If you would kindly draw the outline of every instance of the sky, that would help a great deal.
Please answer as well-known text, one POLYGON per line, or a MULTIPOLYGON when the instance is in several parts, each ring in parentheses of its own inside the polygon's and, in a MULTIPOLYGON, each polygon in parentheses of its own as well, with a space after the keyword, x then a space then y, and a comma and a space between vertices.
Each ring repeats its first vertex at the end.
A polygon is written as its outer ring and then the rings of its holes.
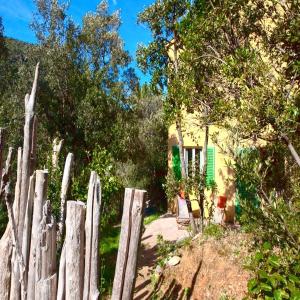
MULTIPOLYGON (((151 35, 148 29, 142 25, 137 25, 137 14, 143 10, 146 7, 154 2, 154 0, 109 0, 110 11, 119 10, 121 13, 122 25, 120 29, 120 34, 124 41, 125 49, 128 51, 134 59, 138 43, 142 43, 147 44, 151 39, 151 35)), ((28 42, 35 43, 36 41, 34 34, 30 28, 29 25, 32 20, 33 14, 35 7, 33 0, 0 0, 0 15, 3 19, 4 31, 5 36, 28 42)), ((97 4, 102 0, 69 0, 70 2, 69 14, 76 23, 81 24, 82 17, 89 11, 95 11, 97 4)), ((148 76, 142 74, 137 68, 135 62, 132 63, 133 67, 135 67, 142 82, 145 82, 149 80, 148 76)))

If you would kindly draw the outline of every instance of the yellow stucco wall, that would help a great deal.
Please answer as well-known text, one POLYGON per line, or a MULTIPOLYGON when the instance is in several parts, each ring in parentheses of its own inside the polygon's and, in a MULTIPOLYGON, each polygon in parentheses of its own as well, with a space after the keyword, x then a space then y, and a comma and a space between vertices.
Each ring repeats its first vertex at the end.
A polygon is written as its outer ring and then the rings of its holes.
MULTIPOLYGON (((206 194, 208 201, 217 200, 218 196, 227 196, 226 221, 234 221, 235 205, 235 185, 233 180, 233 171, 227 166, 226 161, 229 161, 229 157, 223 153, 219 147, 213 143, 211 136, 216 133, 218 139, 218 143, 226 142, 228 138, 227 131, 216 126, 212 125, 209 128, 209 136, 208 147, 215 147, 215 181, 217 185, 217 192, 213 196, 211 191, 206 191, 206 194)), ((198 123, 197 125, 197 117, 192 114, 185 114, 182 124, 183 137, 184 141, 184 147, 203 147, 205 136, 204 131, 198 123)), ((168 162, 169 168, 172 168, 172 146, 178 145, 178 137, 175 123, 169 127, 168 136, 168 162)))

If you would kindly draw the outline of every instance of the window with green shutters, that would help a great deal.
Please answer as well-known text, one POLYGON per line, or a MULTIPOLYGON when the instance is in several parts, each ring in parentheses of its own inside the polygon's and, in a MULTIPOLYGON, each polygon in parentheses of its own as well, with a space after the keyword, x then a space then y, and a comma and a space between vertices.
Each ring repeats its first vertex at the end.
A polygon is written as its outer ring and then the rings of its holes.
POLYGON ((172 165, 173 171, 177 180, 180 180, 181 178, 181 164, 180 160, 179 147, 178 145, 174 145, 173 147, 172 145, 172 165))
POLYGON ((215 182, 215 148, 213 147, 208 147, 207 150, 207 159, 206 178, 206 185, 209 187, 213 186, 215 182))

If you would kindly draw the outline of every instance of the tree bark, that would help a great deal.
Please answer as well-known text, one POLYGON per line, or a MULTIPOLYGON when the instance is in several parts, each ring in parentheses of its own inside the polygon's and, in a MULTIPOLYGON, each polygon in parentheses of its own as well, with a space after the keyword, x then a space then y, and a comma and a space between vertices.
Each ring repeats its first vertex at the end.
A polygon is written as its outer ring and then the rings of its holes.
POLYGON ((203 231, 204 221, 204 212, 205 192, 206 179, 207 161, 207 153, 209 134, 209 126, 207 125, 205 125, 205 136, 203 148, 203 165, 201 170, 201 174, 200 193, 200 202, 201 222, 201 231, 203 231))
POLYGON ((291 153, 291 154, 295 160, 299 167, 300 167, 300 158, 297 152, 287 136, 285 135, 281 135, 281 137, 288 147, 291 153))

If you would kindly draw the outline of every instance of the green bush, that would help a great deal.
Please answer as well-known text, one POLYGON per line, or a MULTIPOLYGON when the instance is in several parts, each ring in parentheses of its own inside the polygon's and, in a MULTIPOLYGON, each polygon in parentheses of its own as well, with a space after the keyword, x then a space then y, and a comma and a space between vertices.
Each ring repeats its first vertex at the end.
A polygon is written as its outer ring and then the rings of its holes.
POLYGON ((277 300, 284 299, 290 299, 295 300, 300 299, 300 256, 298 252, 296 253, 290 250, 282 250, 279 248, 272 248, 271 243, 265 242, 253 256, 251 262, 247 268, 255 272, 255 276, 248 281, 248 290, 249 294, 252 298, 265 299, 273 299, 277 300))

